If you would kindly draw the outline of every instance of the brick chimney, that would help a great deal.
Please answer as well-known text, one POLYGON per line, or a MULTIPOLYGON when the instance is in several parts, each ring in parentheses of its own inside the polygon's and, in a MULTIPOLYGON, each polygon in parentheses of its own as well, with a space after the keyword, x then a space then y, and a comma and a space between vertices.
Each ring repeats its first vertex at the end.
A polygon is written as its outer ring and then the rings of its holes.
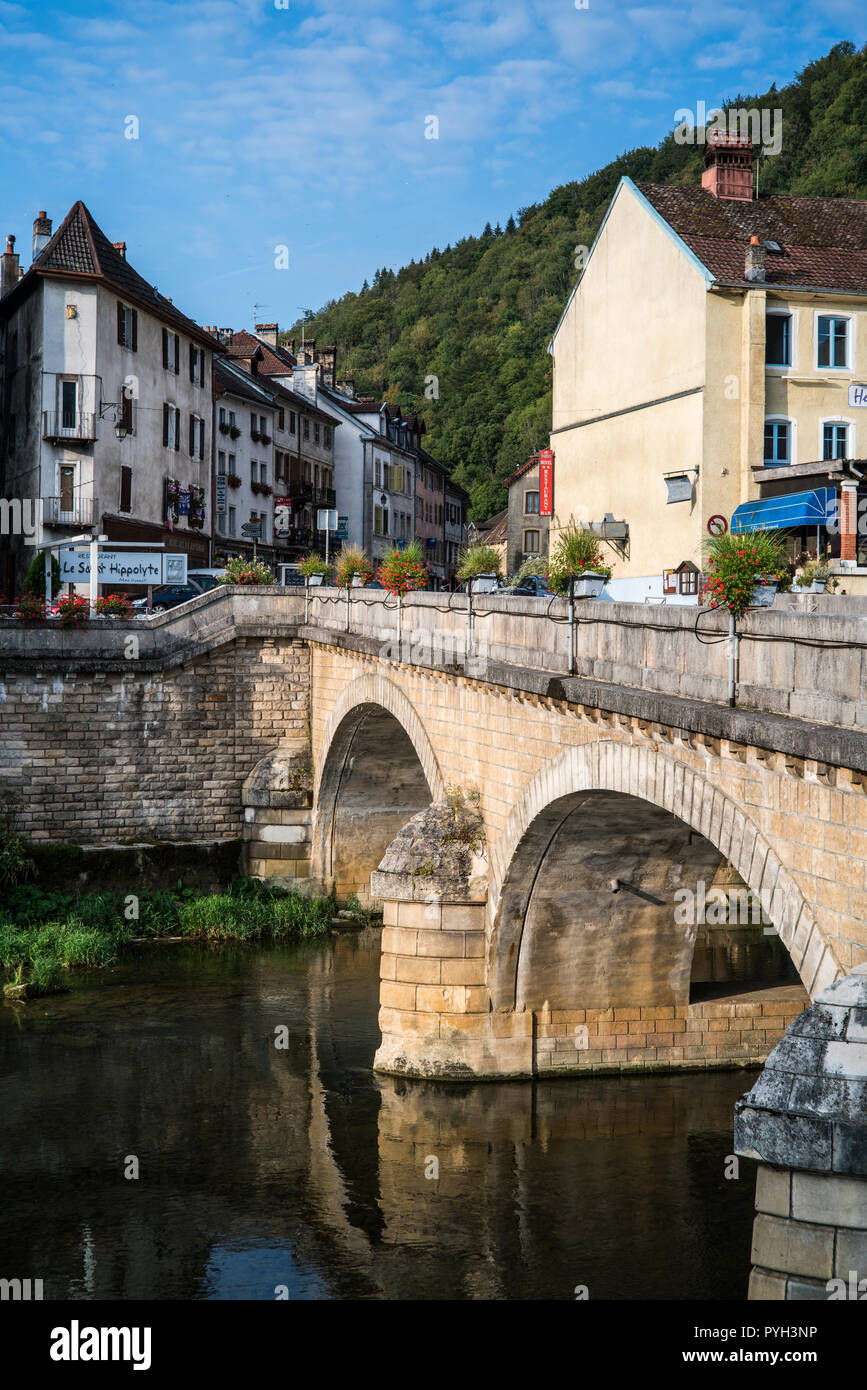
POLYGON ((747 281, 758 282, 764 282, 766 277, 765 265, 766 261, 766 252, 764 247, 757 236, 752 236, 745 255, 745 268, 744 277, 747 281))
POLYGON ((705 148, 705 168, 702 175, 702 187, 715 197, 749 201, 753 201, 753 148, 749 139, 743 139, 738 136, 714 132, 709 135, 705 148))
POLYGON ((337 349, 335 345, 329 345, 319 350, 316 358, 321 368, 321 379, 324 386, 328 389, 334 389, 336 378, 337 349))
POLYGON ((44 210, 38 212, 33 224, 32 259, 34 263, 50 241, 52 233, 52 222, 44 210))
POLYGON ((255 331, 256 335, 273 347, 278 347, 278 323, 264 323, 255 325, 255 331))
POLYGON ((7 237, 7 245, 5 253, 0 258, 0 298, 4 297, 17 285, 19 278, 19 257, 14 248, 16 237, 10 233, 7 237))
POLYGON ((122 241, 113 243, 114 249, 118 252, 122 259, 126 260, 126 255, 127 245, 125 241, 122 241))

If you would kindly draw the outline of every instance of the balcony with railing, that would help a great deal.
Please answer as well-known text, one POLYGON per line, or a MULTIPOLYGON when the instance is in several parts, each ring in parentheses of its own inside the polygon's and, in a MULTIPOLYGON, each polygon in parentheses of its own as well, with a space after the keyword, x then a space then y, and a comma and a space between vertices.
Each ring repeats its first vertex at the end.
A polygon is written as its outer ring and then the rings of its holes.
POLYGON ((43 410, 43 438, 47 441, 57 443, 62 442, 91 443, 96 440, 96 414, 92 412, 83 412, 59 410, 43 410))
POLYGON ((71 527, 94 527, 99 521, 99 508, 98 499, 74 495, 70 497, 48 497, 43 499, 43 523, 50 526, 71 527))

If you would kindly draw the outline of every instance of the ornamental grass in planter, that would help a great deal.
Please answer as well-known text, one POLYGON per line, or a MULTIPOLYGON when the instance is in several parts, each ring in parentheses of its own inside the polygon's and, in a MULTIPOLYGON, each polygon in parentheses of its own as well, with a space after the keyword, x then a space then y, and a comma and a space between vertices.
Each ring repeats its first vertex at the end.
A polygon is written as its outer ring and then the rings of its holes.
POLYGON ((607 581, 613 572, 613 565, 607 561, 601 549, 599 537, 585 528, 571 524, 560 532, 548 564, 548 583, 553 592, 568 598, 570 587, 570 580, 594 577, 607 581))
POLYGON ((496 548, 482 543, 476 543, 466 548, 461 554, 456 572, 459 579, 477 592, 491 591, 498 586, 502 568, 502 559, 500 551, 496 548))
POLYGON ((424 560, 420 541, 414 540, 401 550, 393 546, 384 556, 377 574, 378 580, 388 592, 394 595, 403 595, 409 592, 426 588, 428 579, 428 567, 424 560))
POLYGON ((373 568, 370 560, 365 550, 361 547, 355 545, 343 546, 337 560, 335 570, 336 584, 341 587, 357 586, 355 580, 356 575, 361 576, 361 585, 365 584, 372 578, 373 568))
POLYGON ((328 582, 333 577, 334 567, 332 563, 327 561, 319 554, 312 553, 302 559, 299 564, 299 570, 311 586, 321 585, 328 582))
POLYGON ((804 564, 801 573, 795 577, 794 584, 803 591, 814 593, 832 592, 839 587, 839 580, 836 575, 832 575, 830 565, 826 562, 815 560, 811 560, 804 564))

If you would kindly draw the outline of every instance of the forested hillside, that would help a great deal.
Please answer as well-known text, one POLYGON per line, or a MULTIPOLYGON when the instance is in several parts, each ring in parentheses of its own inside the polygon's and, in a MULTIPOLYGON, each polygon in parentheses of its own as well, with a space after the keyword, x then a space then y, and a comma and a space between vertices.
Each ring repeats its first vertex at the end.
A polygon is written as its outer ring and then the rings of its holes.
MULTIPOLYGON (((652 182, 701 183, 703 147, 677 144, 671 133, 659 146, 634 149, 585 179, 557 187, 544 202, 518 210, 504 228, 486 226, 483 232, 442 250, 436 248, 398 271, 377 270, 372 284, 327 304, 305 324, 305 336, 338 346, 338 375, 353 377, 360 394, 376 395, 424 414, 428 425, 427 446, 471 493, 473 519, 482 519, 505 505, 504 479, 536 449, 547 444, 551 412, 551 363, 546 347, 576 278, 575 247, 590 244, 621 175, 652 182), (439 399, 425 398, 425 379, 438 378, 439 399)), ((780 108, 783 113, 782 152, 760 162, 761 191, 867 197, 867 51, 843 42, 809 66, 785 89, 731 99, 730 106, 780 108)), ((300 337, 299 324, 288 335, 300 337)))

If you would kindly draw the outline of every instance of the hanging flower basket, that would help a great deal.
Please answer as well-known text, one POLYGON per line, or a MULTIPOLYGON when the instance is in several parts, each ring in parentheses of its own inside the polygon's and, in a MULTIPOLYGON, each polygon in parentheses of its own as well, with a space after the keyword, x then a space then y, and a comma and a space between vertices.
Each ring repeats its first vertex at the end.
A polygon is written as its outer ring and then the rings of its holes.
POLYGON ((596 598, 601 595, 608 577, 602 573, 589 570, 570 577, 572 595, 576 598, 596 598))

